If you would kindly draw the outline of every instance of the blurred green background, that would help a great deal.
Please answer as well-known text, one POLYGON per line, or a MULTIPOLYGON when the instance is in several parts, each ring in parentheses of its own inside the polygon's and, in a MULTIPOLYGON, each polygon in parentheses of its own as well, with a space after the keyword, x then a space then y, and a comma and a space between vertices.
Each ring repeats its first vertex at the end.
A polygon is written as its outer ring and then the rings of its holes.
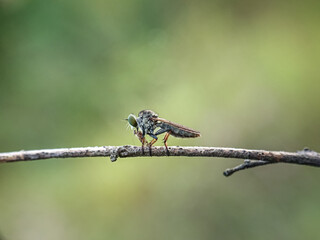
MULTIPOLYGON (((198 130, 202 133, 202 138, 189 140, 169 138, 168 144, 237 147, 255 149, 295 151, 308 147, 320 152, 320 93, 320 3, 315 1, 220 1, 150 1, 142 0, 124 1, 0 0, 0 152, 47 148, 139 144, 123 120, 130 113, 136 114, 143 109, 152 109, 162 117, 198 130)), ((221 174, 225 169, 239 164, 240 160, 226 159, 162 157, 120 159, 112 164, 108 158, 56 159, 24 163, 2 164, 0 168, 0 234, 3 239, 27 240, 42 239, 283 239, 318 239, 320 235, 318 228, 320 217, 318 183, 320 179, 320 169, 289 165, 276 165, 247 170, 226 178, 221 174)))

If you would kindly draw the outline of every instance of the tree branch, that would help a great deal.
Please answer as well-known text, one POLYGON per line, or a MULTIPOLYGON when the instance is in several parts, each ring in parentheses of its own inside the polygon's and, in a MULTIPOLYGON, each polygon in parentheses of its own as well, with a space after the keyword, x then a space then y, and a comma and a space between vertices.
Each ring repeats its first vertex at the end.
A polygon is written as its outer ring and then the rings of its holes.
MULTIPOLYGON (((178 147, 169 147, 170 156, 206 157, 234 158, 243 159, 247 159, 244 163, 232 169, 227 169, 224 173, 225 176, 229 176, 235 172, 245 169, 264 165, 274 163, 287 163, 320 167, 320 154, 305 148, 304 150, 296 152, 269 151, 261 150, 255 150, 232 148, 206 147, 178 147)), ((106 156, 110 157, 111 161, 116 161, 118 157, 122 158, 131 157, 139 157, 150 156, 148 151, 142 152, 142 147, 126 145, 124 146, 114 146, 92 147, 72 148, 50 149, 23 151, 25 150, 16 152, 0 153, 0 163, 46 159, 53 158, 64 158, 87 157, 97 157, 106 156)), ((163 147, 152 147, 152 156, 166 156, 166 149, 163 147)))

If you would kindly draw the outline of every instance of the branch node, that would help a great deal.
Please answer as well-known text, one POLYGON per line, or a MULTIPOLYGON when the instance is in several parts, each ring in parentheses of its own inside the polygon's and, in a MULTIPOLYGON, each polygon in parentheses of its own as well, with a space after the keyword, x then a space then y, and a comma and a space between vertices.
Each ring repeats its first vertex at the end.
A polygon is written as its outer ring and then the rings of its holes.
POLYGON ((312 150, 307 147, 306 147, 301 151, 297 151, 297 153, 306 155, 315 156, 319 156, 319 153, 316 152, 312 150))
POLYGON ((111 162, 115 162, 119 156, 120 151, 119 151, 121 147, 116 147, 112 149, 110 154, 110 158, 111 162))
POLYGON ((111 150, 110 154, 110 158, 111 162, 115 162, 118 158, 119 157, 128 157, 129 155, 129 150, 130 146, 126 145, 124 146, 115 147, 111 150))
POLYGON ((129 150, 127 150, 131 147, 129 145, 125 145, 125 146, 118 147, 117 149, 117 153, 119 157, 125 157, 129 156, 129 150))

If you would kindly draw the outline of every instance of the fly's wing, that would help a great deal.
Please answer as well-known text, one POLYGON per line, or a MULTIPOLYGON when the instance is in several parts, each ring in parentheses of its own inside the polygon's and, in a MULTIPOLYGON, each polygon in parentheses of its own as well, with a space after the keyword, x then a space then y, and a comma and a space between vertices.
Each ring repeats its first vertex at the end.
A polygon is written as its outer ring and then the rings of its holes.
POLYGON ((189 128, 179 124, 175 123, 172 122, 162 118, 150 118, 154 121, 158 121, 167 124, 173 131, 172 130, 172 135, 176 135, 178 137, 199 137, 201 136, 200 132, 189 128))

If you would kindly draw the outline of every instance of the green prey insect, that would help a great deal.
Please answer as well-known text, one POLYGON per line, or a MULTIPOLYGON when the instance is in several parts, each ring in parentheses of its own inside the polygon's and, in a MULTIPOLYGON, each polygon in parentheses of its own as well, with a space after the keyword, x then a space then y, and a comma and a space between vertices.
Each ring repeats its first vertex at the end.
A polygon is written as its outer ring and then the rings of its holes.
POLYGON ((159 117, 156 113, 150 110, 143 110, 139 112, 138 117, 132 114, 130 114, 126 120, 127 120, 130 126, 134 129, 134 133, 139 139, 142 144, 142 151, 144 154, 144 147, 146 143, 149 147, 149 151, 151 156, 151 147, 158 139, 157 135, 164 133, 166 133, 164 139, 163 139, 166 150, 167 155, 169 155, 169 152, 167 144, 168 137, 171 135, 175 137, 184 138, 195 138, 201 136, 200 132, 194 130, 184 126, 180 125, 159 117), (149 143, 146 141, 145 136, 147 134, 153 138, 151 142, 149 143))

